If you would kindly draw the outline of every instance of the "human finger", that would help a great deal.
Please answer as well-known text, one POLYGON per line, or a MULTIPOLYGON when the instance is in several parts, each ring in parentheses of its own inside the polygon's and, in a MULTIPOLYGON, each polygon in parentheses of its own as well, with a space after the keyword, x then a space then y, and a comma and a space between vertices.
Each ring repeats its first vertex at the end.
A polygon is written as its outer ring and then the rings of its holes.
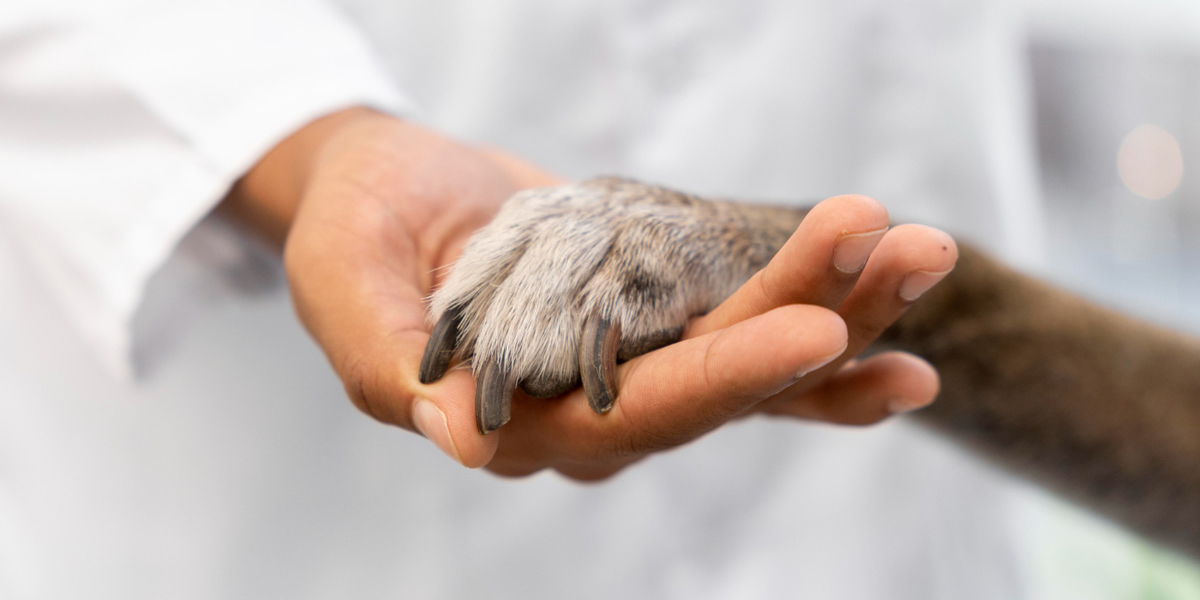
POLYGON ((325 351, 356 407, 377 420, 423 433, 451 457, 468 466, 484 465, 494 452, 496 442, 479 435, 474 429, 473 390, 468 373, 451 374, 433 385, 422 385, 416 376, 427 339, 423 283, 426 266, 421 262, 415 240, 405 234, 408 228, 389 221, 396 217, 372 199, 358 196, 355 188, 336 183, 316 182, 301 207, 285 250, 285 261, 297 313, 325 351), (414 413, 414 405, 420 399, 426 400, 421 412, 414 413))
POLYGON ((834 312, 817 306, 793 305, 781 307, 723 329, 659 349, 623 364, 617 372, 621 400, 606 415, 593 412, 579 389, 555 403, 518 398, 513 404, 513 419, 505 429, 496 461, 525 467, 552 466, 556 457, 566 461, 593 461, 635 456, 684 443, 714 428, 758 402, 779 392, 804 375, 842 354, 846 344, 846 326, 834 312))
POLYGON ((862 352, 908 309, 925 292, 947 275, 953 268, 957 260, 957 248, 952 238, 944 232, 928 226, 906 224, 895 227, 886 234, 873 253, 855 287, 837 310, 848 326, 848 345, 846 354, 797 383, 797 391, 802 391, 818 384, 842 366, 846 361, 862 352))
POLYGON ((763 402, 759 407, 763 413, 851 425, 867 425, 876 423, 894 415, 918 409, 933 401, 939 389, 939 380, 935 369, 923 359, 904 352, 886 352, 845 366, 815 387, 805 390, 790 388, 763 402))
POLYGON ((707 315, 694 320, 687 329, 684 337, 692 337, 720 329, 755 315, 789 304, 810 304, 835 309, 850 292, 876 246, 887 232, 889 222, 887 209, 876 200, 860 195, 847 195, 830 198, 819 203, 807 214, 794 233, 767 266, 757 273, 719 306, 707 315))

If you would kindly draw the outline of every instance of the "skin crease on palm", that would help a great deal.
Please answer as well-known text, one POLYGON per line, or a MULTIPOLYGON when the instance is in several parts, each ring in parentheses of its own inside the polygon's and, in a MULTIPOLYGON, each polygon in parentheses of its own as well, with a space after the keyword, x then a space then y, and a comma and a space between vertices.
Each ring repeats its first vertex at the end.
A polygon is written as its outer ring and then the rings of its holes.
POLYGON ((505 200, 519 190, 559 184, 563 181, 501 151, 465 145, 427 129, 365 108, 349 108, 314 121, 277 145, 237 183, 221 209, 281 246, 296 312, 329 359, 355 406, 379 421, 422 433, 456 461, 504 475, 526 475, 549 467, 580 481, 603 479, 651 453, 688 442, 734 418, 755 412, 848 424, 869 424, 930 403, 938 392, 938 374, 922 358, 890 351, 859 362, 851 360, 912 304, 900 296, 900 288, 912 273, 948 273, 958 257, 953 240, 940 230, 914 225, 898 226, 881 235, 862 268, 850 274, 833 266, 839 242, 888 228, 888 213, 879 202, 860 196, 836 196, 817 205, 768 266, 709 314, 691 320, 681 341, 621 364, 618 371, 620 400, 608 414, 595 415, 580 389, 554 400, 514 397, 511 422, 499 431, 481 436, 475 425, 475 383, 469 370, 454 369, 432 385, 419 384, 417 372, 429 334, 427 299, 474 232, 490 221, 505 200))

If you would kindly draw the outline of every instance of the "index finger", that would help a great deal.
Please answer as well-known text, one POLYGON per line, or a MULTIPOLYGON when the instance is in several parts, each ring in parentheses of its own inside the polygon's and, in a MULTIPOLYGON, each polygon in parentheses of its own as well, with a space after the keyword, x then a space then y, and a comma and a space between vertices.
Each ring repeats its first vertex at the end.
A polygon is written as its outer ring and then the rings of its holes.
POLYGON ((712 312, 693 321, 685 333, 686 338, 718 330, 745 319, 788 304, 810 304, 836 309, 851 291, 873 250, 888 230, 889 216, 885 207, 876 200, 860 195, 843 195, 824 200, 811 209, 789 239, 770 262, 712 312))

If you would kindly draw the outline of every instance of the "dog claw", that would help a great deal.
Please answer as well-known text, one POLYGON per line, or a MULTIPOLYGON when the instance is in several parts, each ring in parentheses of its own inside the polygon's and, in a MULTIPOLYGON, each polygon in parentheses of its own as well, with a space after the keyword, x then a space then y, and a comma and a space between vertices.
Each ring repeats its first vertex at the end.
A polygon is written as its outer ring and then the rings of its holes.
POLYGON ((498 429, 510 420, 511 414, 511 404, 516 385, 515 379, 495 362, 487 362, 478 373, 476 396, 476 413, 477 427, 481 434, 485 435, 498 429))
POLYGON ((458 331, 461 318, 461 308, 451 307, 446 310, 436 324, 427 343, 419 369, 419 381, 423 384, 430 384, 440 379, 448 369, 457 346, 458 331))
POLYGON ((613 406, 617 396, 617 383, 616 362, 618 350, 621 344, 620 324, 594 312, 588 319, 584 327, 583 338, 580 347, 580 369, 583 386, 591 408, 597 413, 607 413, 613 406))

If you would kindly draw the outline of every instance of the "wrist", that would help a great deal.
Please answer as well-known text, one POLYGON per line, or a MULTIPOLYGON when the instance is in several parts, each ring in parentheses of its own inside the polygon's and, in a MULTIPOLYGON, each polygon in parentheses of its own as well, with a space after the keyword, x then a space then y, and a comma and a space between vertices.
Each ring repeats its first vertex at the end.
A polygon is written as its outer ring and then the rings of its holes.
POLYGON ((265 154, 248 172, 239 179, 217 209, 245 225, 280 248, 282 248, 321 151, 333 137, 349 123, 365 118, 378 118, 382 115, 366 107, 351 107, 315 119, 280 142, 265 154))

